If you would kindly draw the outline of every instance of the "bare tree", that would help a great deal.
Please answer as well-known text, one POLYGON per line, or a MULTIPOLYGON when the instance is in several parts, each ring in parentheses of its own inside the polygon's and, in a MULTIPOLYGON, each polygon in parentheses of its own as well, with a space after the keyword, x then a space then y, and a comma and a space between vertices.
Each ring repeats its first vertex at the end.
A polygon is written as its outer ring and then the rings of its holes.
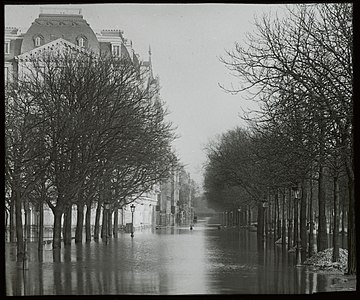
POLYGON ((346 167, 349 186, 350 203, 349 208, 349 273, 356 273, 356 246, 354 238, 355 230, 353 215, 354 206, 353 199, 353 188, 352 117, 352 77, 352 5, 345 3, 340 4, 328 4, 300 5, 288 10, 288 14, 283 18, 265 16, 256 22, 256 33, 247 37, 248 44, 245 48, 236 43, 235 50, 227 52, 227 58, 221 60, 234 74, 239 79, 240 87, 227 90, 236 93, 248 91, 253 99, 257 99, 261 105, 260 116, 253 122, 269 124, 287 124, 286 129, 296 124, 296 119, 289 119, 291 111, 297 112, 301 130, 296 132, 298 140, 305 143, 300 149, 304 150, 310 146, 310 153, 318 169, 319 195, 319 250, 326 248, 325 183, 324 171, 328 167, 326 157, 335 149, 339 149, 346 167))
MULTIPOLYGON (((24 103, 24 111, 30 111, 37 121, 34 125, 38 133, 42 131, 41 139, 32 144, 21 131, 18 135, 24 146, 32 148, 31 154, 41 145, 42 152, 38 153, 42 159, 41 167, 45 168, 45 178, 46 202, 54 214, 54 228, 53 245, 55 250, 61 247, 61 218, 64 213, 69 214, 74 203, 78 206, 78 219, 77 242, 81 242, 82 222, 82 210, 87 197, 94 200, 99 190, 95 182, 112 178, 115 171, 121 171, 121 178, 116 184, 119 194, 114 198, 122 199, 130 195, 138 195, 150 189, 151 185, 167 175, 172 166, 177 162, 171 148, 171 143, 174 138, 172 125, 164 120, 165 111, 160 100, 153 98, 158 94, 156 89, 145 88, 138 70, 128 59, 96 56, 91 53, 77 52, 71 49, 64 48, 59 50, 47 51, 20 63, 23 76, 19 77, 15 85, 8 94, 9 101, 13 101, 15 95, 18 102, 24 103)), ((71 228, 64 229, 64 243, 71 242, 71 228)), ((8 120, 13 122, 6 127, 11 131, 14 121, 9 110, 8 120)), ((11 172, 12 162, 8 159, 8 171, 11 172)), ((27 158, 24 148, 19 156, 27 158)), ((17 137, 11 132, 8 139, 17 137)), ((29 182, 29 174, 22 182, 29 182)), ((11 184, 19 182, 11 177, 11 184)), ((19 168, 23 165, 23 161, 19 160, 19 168)), ((19 105, 15 104, 13 109, 19 109, 19 105)), ((29 119, 22 116, 23 123, 29 119)), ((25 130, 30 130, 28 125, 24 126, 25 130)), ((72 223, 65 222, 68 227, 72 223)))

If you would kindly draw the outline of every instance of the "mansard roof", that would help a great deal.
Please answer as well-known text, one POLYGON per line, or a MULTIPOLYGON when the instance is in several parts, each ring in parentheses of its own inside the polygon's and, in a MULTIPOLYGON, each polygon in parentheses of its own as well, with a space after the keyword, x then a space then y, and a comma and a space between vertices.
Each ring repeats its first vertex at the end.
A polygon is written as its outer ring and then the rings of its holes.
POLYGON ((94 32, 81 14, 47 14, 41 13, 38 18, 34 20, 32 24, 25 34, 22 43, 21 53, 27 52, 35 48, 34 39, 38 34, 42 36, 45 44, 57 39, 61 38, 75 44, 79 36, 84 36, 87 41, 87 47, 91 49, 95 52, 99 52, 99 43, 94 32))
POLYGON ((58 50, 65 49, 67 48, 77 52, 86 54, 90 55, 91 53, 88 49, 81 47, 78 46, 68 41, 61 38, 57 39, 58 40, 53 41, 41 46, 24 53, 21 54, 15 57, 16 60, 22 61, 26 61, 31 59, 37 56, 50 50, 58 50))

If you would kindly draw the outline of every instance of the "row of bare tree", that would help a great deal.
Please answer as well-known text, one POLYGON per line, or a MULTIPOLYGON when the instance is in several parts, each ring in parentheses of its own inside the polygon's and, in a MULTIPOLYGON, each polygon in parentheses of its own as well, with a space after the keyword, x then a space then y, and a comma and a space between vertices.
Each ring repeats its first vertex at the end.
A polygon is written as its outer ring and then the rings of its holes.
MULTIPOLYGON (((235 94, 247 92, 249 97, 258 103, 259 110, 248 112, 244 117, 250 126, 247 130, 239 128, 227 132, 217 141, 210 143, 208 149, 209 162, 206 171, 205 186, 209 200, 217 203, 223 199, 233 199, 258 204, 260 209, 264 195, 276 197, 285 197, 284 190, 300 185, 302 191, 299 211, 289 210, 287 218, 283 215, 282 220, 289 219, 300 211, 300 227, 303 232, 306 222, 313 226, 313 197, 317 198, 316 220, 318 225, 317 251, 324 250, 327 246, 327 230, 326 207, 329 207, 334 236, 334 261, 339 259, 338 248, 339 216, 340 207, 343 215, 348 218, 341 223, 347 225, 348 243, 348 274, 356 274, 356 243, 353 150, 353 64, 352 60, 353 48, 353 11, 352 4, 347 3, 307 4, 288 7, 286 11, 281 12, 282 17, 267 15, 255 20, 255 31, 246 37, 246 47, 237 43, 234 50, 230 51, 221 60, 239 81, 239 88, 226 89, 235 94), (309 205, 311 213, 307 213, 309 205)), ((288 198, 287 204, 283 203, 282 210, 293 202, 288 198)))
POLYGON ((16 241, 18 258, 22 259, 24 252, 24 242, 22 216, 22 208, 28 215, 30 202, 40 213, 39 249, 41 248, 43 224, 43 207, 48 204, 54 215, 53 242, 54 249, 61 248, 61 221, 63 217, 63 238, 65 244, 71 243, 71 209, 74 204, 77 208, 76 242, 81 242, 84 223, 84 208, 86 207, 85 223, 86 227, 86 240, 91 240, 90 225, 90 210, 97 205, 94 239, 99 237, 100 214, 105 202, 110 203, 110 210, 116 220, 118 209, 135 200, 169 175, 171 171, 178 163, 171 144, 175 137, 173 125, 165 119, 167 113, 159 96, 159 81, 146 75, 128 59, 105 56, 96 56, 91 53, 79 53, 65 48, 60 51, 55 50, 42 52, 35 57, 18 63, 18 76, 7 83, 5 94, 5 107, 6 155, 5 159, 6 185, 6 206, 8 210, 11 241, 16 241))

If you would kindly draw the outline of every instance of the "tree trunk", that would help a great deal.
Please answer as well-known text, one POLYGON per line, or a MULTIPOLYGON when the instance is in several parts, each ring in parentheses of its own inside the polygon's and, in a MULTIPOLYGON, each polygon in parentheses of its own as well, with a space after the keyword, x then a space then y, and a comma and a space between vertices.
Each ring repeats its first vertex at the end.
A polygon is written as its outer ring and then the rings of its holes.
POLYGON ((20 196, 20 192, 17 190, 15 190, 15 196, 16 202, 15 206, 16 222, 16 230, 17 250, 17 260, 21 262, 24 258, 24 245, 23 234, 22 213, 22 205, 20 196))
POLYGON ((303 186, 302 191, 302 195, 300 205, 300 229, 301 249, 302 247, 301 254, 302 262, 304 262, 306 258, 307 248, 307 238, 306 219, 307 199, 308 198, 307 189, 307 181, 304 180, 302 186, 303 186))
POLYGON ((337 176, 334 176, 333 180, 334 188, 334 210, 333 231, 333 249, 332 262, 338 262, 340 258, 339 255, 339 247, 340 249, 339 240, 339 180, 337 176))
POLYGON ((309 207, 309 247, 308 254, 309 252, 309 257, 313 256, 315 254, 315 250, 314 248, 315 244, 314 233, 314 223, 313 200, 313 181, 311 177, 310 180, 310 188, 309 207))
POLYGON ((345 228, 346 212, 346 199, 347 198, 343 199, 342 204, 342 214, 341 218, 342 220, 341 225, 342 229, 341 230, 342 244, 342 248, 344 248, 345 242, 345 228))
POLYGON ((277 220, 277 233, 276 240, 278 240, 281 236, 281 229, 282 231, 281 225, 280 208, 280 204, 279 193, 277 190, 276 195, 276 204, 277 220))
POLYGON ((112 236, 112 213, 110 209, 107 212, 107 238, 113 237, 112 236))
POLYGON ((355 206, 354 185, 354 181, 353 177, 348 175, 349 200, 348 211, 348 224, 347 228, 348 234, 348 269, 347 274, 351 275, 356 274, 356 263, 357 265, 356 256, 356 234, 355 211, 355 206))
POLYGON ((81 204, 77 204, 77 220, 75 236, 75 243, 82 243, 83 233, 84 214, 84 203, 79 203, 81 204))
POLYGON ((71 245, 72 235, 72 205, 69 205, 66 210, 65 214, 64 223, 64 245, 71 245))
POLYGON ((53 210, 54 216, 54 221, 53 240, 53 249, 60 249, 61 247, 61 221, 63 213, 59 208, 56 208, 54 212, 53 210))
POLYGON ((94 240, 98 240, 99 238, 100 219, 101 209, 101 202, 99 201, 98 200, 97 205, 95 220, 94 236, 94 240))
POLYGON ((16 218, 15 209, 16 199, 14 196, 17 194, 13 192, 12 193, 10 204, 10 229, 9 227, 10 233, 10 242, 12 243, 16 241, 16 218))
POLYGON ((86 209, 85 224, 86 238, 86 242, 92 241, 91 240, 91 201, 88 201, 86 204, 86 209))
POLYGON ((278 224, 277 206, 277 196, 275 191, 274 200, 273 217, 273 236, 275 241, 277 240, 278 234, 277 224, 278 224))
POLYGON ((102 218, 101 233, 101 238, 105 238, 104 237, 106 233, 106 224, 107 226, 106 219, 106 213, 104 208, 102 211, 102 218))
POLYGON ((268 208, 263 207, 263 216, 264 228, 265 238, 269 237, 268 236, 268 208))
POLYGON ((261 203, 259 203, 258 206, 258 211, 257 222, 258 226, 257 227, 257 235, 259 238, 263 238, 264 236, 264 212, 263 214, 264 209, 261 203))
POLYGON ((252 221, 251 208, 249 205, 248 210, 248 224, 249 228, 250 228, 252 221))
POLYGON ((64 213, 62 228, 62 235, 64 242, 66 238, 67 237, 66 226, 67 218, 68 216, 68 212, 67 208, 65 208, 64 213))
POLYGON ((326 208, 326 192, 325 188, 324 167, 320 164, 319 171, 318 196, 319 215, 318 234, 317 240, 318 244, 317 251, 321 251, 327 249, 327 235, 326 208))
POLYGON ((39 211, 38 230, 38 253, 39 261, 42 262, 43 254, 43 239, 44 233, 43 235, 44 227, 44 211, 42 199, 41 200, 39 204, 39 211))
POLYGON ((242 218, 240 220, 240 226, 246 226, 247 222, 248 224, 247 217, 247 210, 245 206, 244 207, 243 206, 241 210, 242 216, 242 218))
POLYGON ((116 207, 114 213, 114 218, 113 233, 114 238, 117 238, 118 236, 118 210, 116 207))
POLYGON ((244 217, 243 221, 242 226, 245 226, 246 227, 249 222, 248 219, 248 211, 247 206, 245 206, 243 207, 244 211, 244 217))
POLYGON ((283 249, 285 249, 286 241, 286 217, 285 213, 286 201, 285 189, 284 188, 284 193, 282 195, 282 232, 281 236, 282 238, 282 245, 283 249))
POLYGON ((293 238, 294 236, 293 244, 294 248, 296 246, 299 238, 299 213, 298 215, 299 209, 299 205, 300 199, 295 199, 294 197, 294 233, 293 238))
POLYGON ((23 270, 28 269, 28 256, 29 258, 28 249, 28 245, 30 237, 29 228, 30 228, 29 219, 29 211, 30 213, 29 206, 29 201, 27 197, 26 196, 24 203, 25 221, 24 226, 25 230, 24 235, 24 249, 23 251, 24 255, 23 266, 23 270))
POLYGON ((30 214, 30 207, 28 199, 26 196, 24 203, 24 207, 25 219, 26 226, 25 227, 26 235, 25 235, 27 240, 29 240, 31 236, 31 231, 30 214))
POLYGON ((293 229, 292 218, 292 207, 291 202, 292 204, 291 197, 291 191, 289 191, 288 196, 288 233, 288 251, 291 248, 292 244, 292 233, 293 229))
POLYGON ((273 211, 274 206, 270 201, 269 199, 268 216, 267 214, 268 220, 268 236, 270 237, 272 236, 273 224, 273 211))

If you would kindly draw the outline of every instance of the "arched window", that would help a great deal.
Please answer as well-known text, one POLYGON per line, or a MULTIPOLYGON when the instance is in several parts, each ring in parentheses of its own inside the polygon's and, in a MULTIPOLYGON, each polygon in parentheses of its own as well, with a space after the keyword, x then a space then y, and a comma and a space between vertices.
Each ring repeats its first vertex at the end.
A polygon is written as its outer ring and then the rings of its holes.
POLYGON ((38 35, 35 39, 35 45, 36 47, 41 46, 41 37, 39 36, 38 35))
POLYGON ((87 41, 86 37, 83 36, 79 36, 77 39, 77 45, 80 47, 87 47, 87 41))
POLYGON ((34 38, 34 43, 35 47, 38 47, 44 44, 44 40, 43 36, 39 34, 40 35, 36 35, 34 38))
POLYGON ((78 39, 78 46, 83 47, 84 47, 84 40, 82 37, 78 39))
POLYGON ((120 45, 115 44, 115 46, 113 43, 112 48, 112 54, 115 56, 120 56, 121 52, 121 50, 120 45))

